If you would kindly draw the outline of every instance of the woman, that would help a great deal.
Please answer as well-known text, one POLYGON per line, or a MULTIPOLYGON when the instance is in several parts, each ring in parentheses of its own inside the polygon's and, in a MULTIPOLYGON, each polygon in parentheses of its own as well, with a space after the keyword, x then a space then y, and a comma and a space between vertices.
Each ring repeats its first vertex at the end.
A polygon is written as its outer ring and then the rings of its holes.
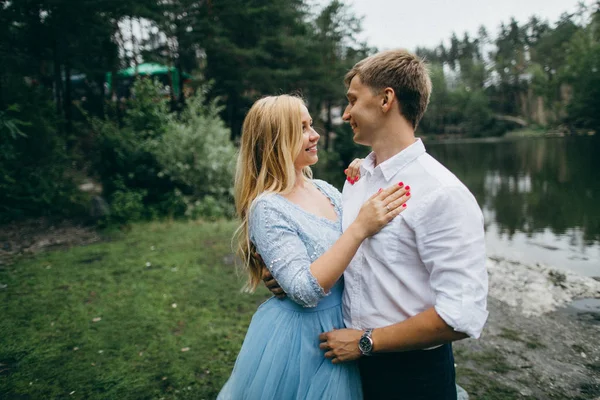
POLYGON ((262 304, 254 315, 231 376, 219 395, 218 399, 362 399, 359 370, 354 363, 332 364, 319 349, 319 333, 343 327, 341 304, 343 283, 340 278, 362 241, 377 232, 403 210, 410 195, 400 185, 381 190, 365 203, 354 223, 341 234, 341 194, 325 181, 311 179, 310 166, 318 161, 317 143, 320 135, 312 128, 312 120, 302 100, 291 95, 262 98, 254 104, 245 118, 235 184, 236 208, 242 223, 239 229, 239 253, 249 272, 248 289, 254 290, 261 280, 261 262, 253 255, 257 252, 287 295, 284 300, 271 299, 262 304))

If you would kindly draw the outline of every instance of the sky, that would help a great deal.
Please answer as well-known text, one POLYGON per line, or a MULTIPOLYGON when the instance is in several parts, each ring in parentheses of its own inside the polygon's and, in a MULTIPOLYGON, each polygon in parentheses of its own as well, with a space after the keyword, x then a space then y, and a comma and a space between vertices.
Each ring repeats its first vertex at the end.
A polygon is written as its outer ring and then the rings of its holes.
MULTIPOLYGON (((577 8, 578 0, 411 0, 344 0, 345 4, 350 4, 355 15, 364 17, 362 38, 366 40, 368 44, 381 50, 393 48, 404 48, 414 51, 417 46, 433 48, 440 44, 442 40, 448 41, 454 31, 461 39, 465 31, 472 37, 476 36, 479 26, 484 25, 492 38, 496 38, 501 21, 507 23, 513 17, 520 22, 526 22, 530 16, 535 15, 554 24, 563 12, 574 12, 577 8)), ((325 5, 329 0, 316 0, 318 4, 325 5)), ((590 5, 594 1, 586 0, 586 4, 590 5)))

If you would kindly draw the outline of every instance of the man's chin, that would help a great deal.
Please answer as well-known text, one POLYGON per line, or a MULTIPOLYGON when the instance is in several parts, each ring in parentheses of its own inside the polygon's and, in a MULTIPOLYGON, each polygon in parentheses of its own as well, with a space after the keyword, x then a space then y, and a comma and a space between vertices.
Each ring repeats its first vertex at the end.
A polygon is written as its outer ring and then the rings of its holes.
POLYGON ((357 144, 363 145, 367 145, 364 141, 360 134, 356 133, 353 137, 353 141, 357 144))

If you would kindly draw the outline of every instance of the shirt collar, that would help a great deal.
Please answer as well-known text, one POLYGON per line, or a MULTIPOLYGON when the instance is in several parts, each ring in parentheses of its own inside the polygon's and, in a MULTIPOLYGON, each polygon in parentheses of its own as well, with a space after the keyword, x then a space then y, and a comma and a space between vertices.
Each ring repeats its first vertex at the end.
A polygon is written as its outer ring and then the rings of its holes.
POLYGON ((384 162, 375 167, 376 157, 374 152, 372 152, 366 157, 361 165, 361 175, 365 175, 367 173, 373 174, 378 167, 381 171, 386 181, 388 181, 402 169, 407 165, 426 152, 425 146, 420 138, 417 138, 414 143, 384 162))

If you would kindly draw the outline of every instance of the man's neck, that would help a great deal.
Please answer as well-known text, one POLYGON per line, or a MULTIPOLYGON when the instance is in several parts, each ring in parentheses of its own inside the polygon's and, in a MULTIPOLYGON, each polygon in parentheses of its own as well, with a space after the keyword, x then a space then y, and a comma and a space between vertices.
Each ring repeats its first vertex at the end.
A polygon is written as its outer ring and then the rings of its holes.
POLYGON ((414 132, 410 132, 399 132, 401 133, 387 132, 384 134, 376 141, 372 145, 372 149, 375 155, 375 167, 396 155, 414 143, 415 139, 414 132))

